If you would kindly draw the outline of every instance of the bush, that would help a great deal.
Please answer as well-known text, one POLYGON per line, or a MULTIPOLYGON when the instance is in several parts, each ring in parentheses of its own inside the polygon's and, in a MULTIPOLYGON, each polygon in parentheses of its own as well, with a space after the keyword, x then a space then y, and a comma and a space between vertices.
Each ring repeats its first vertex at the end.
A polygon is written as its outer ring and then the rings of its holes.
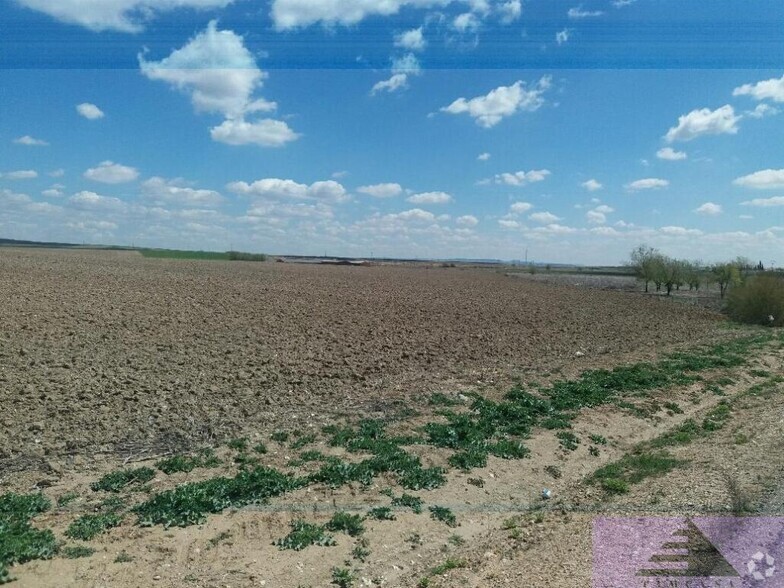
POLYGON ((760 274, 749 279, 743 284, 732 289, 727 298, 726 310, 730 317, 739 322, 772 326, 784 326, 784 278, 773 274, 760 274), (772 315, 773 321, 769 320, 772 315))

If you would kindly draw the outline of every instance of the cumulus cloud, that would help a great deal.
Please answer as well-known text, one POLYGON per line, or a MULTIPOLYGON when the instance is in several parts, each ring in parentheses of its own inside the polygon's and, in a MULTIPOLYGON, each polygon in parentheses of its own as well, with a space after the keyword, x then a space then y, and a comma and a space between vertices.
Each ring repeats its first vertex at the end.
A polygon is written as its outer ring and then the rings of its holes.
POLYGON ((381 183, 379 184, 369 185, 358 187, 356 191, 376 198, 389 198, 399 196, 404 191, 401 185, 397 183, 381 183))
POLYGON ((452 24, 455 29, 460 32, 463 33, 476 31, 481 25, 480 19, 472 12, 466 12, 455 17, 452 24))
POLYGON ((169 180, 155 176, 142 183, 142 193, 145 198, 159 205, 168 205, 190 207, 214 207, 220 205, 223 201, 221 194, 215 191, 202 189, 196 189, 191 186, 182 178, 177 178, 169 180))
POLYGON ((784 169, 767 169, 758 171, 748 175, 735 179, 732 183, 738 186, 755 189, 777 189, 784 188, 784 169))
POLYGON ((695 213, 705 216, 715 216, 719 215, 723 213, 723 208, 721 205, 710 202, 706 202, 694 210, 695 213))
POLYGON ((131 33, 141 31, 145 21, 153 17, 156 12, 170 11, 179 8, 206 9, 223 8, 234 0, 17 0, 21 5, 44 13, 60 21, 80 25, 94 31, 112 30, 131 33))
POLYGON ((665 235, 682 237, 689 236, 699 236, 703 234, 703 232, 699 230, 695 229, 690 229, 679 226, 664 226, 658 230, 665 235))
POLYGON ((630 191, 634 191, 665 188, 669 186, 669 181, 667 180, 656 178, 646 178, 634 181, 625 185, 625 188, 630 191))
POLYGON ((660 159, 670 161, 674 161, 685 160, 688 156, 685 152, 677 151, 670 147, 666 147, 657 151, 656 156, 660 159))
POLYGON ((571 30, 567 28, 556 33, 555 38, 557 44, 560 45, 567 43, 571 35, 571 30))
POLYGON ((389 16, 397 14, 401 8, 408 6, 423 8, 448 5, 452 0, 385 0, 381 2, 370 0, 273 0, 271 15, 276 27, 280 29, 285 29, 308 26, 320 22, 326 25, 336 24, 345 25, 353 25, 370 16, 389 16))
POLYGON ((25 135, 14 139, 13 143, 26 146, 48 146, 49 144, 47 141, 35 138, 29 135, 25 135))
POLYGON ((758 82, 754 84, 746 84, 734 89, 733 96, 749 96, 757 100, 762 100, 769 99, 778 102, 784 102, 784 75, 780 78, 774 78, 767 80, 758 82))
POLYGON ((494 179, 496 183, 514 186, 524 186, 531 183, 535 183, 543 181, 552 173, 546 169, 542 169, 540 170, 520 171, 512 173, 508 172, 496 175, 494 179))
POLYGON ((505 219, 502 219, 498 221, 499 226, 504 229, 519 229, 522 225, 518 221, 505 219))
POLYGON ((68 202, 75 207, 87 210, 120 211, 124 210, 125 206, 124 202, 117 198, 104 196, 91 191, 82 191, 75 194, 68 199, 68 202))
POLYGON ((501 23, 508 24, 519 19, 522 13, 522 4, 521 0, 511 0, 501 3, 498 9, 501 16, 501 23))
POLYGON ((209 130, 213 140, 231 145, 241 145, 254 144, 264 147, 281 147, 299 138, 300 134, 293 131, 286 122, 272 119, 263 119, 251 122, 240 119, 228 119, 219 125, 209 130))
POLYGON ((407 87, 408 83, 408 78, 407 74, 393 74, 389 79, 377 82, 371 89, 371 94, 374 95, 380 92, 386 91, 391 93, 407 87))
POLYGON ((779 114, 780 110, 765 103, 757 105, 754 110, 748 111, 745 112, 745 115, 751 118, 757 119, 761 119, 769 116, 773 116, 779 114))
POLYGON ((88 179, 104 183, 115 184, 130 182, 138 178, 139 172, 135 168, 115 163, 109 160, 100 163, 96 168, 90 168, 84 172, 83 176, 88 179))
POLYGON ((444 204, 452 201, 452 196, 447 193, 439 191, 435 191, 433 192, 425 192, 412 195, 406 199, 406 201, 415 204, 444 204))
POLYGON ((89 120, 95 120, 103 118, 105 115, 103 111, 99 107, 94 104, 90 103, 81 103, 76 106, 76 109, 79 115, 89 120))
POLYGON ((601 190, 603 186, 600 182, 595 179, 590 179, 580 185, 589 192, 601 190))
POLYGON ((408 82, 409 76, 421 74, 421 67, 417 58, 412 52, 400 57, 393 58, 391 71, 392 75, 389 79, 378 82, 371 88, 371 96, 383 91, 391 93, 408 87, 408 82))
POLYGON ((613 213, 616 210, 605 203, 594 208, 595 211, 600 213, 607 214, 613 213))
POLYGON ((606 214, 596 209, 587 212, 586 217, 587 221, 592 224, 605 224, 607 219, 606 218, 606 214))
POLYGON ((474 227, 478 225, 479 221, 475 216, 471 215, 464 215, 459 217, 455 221, 457 225, 467 227, 474 227))
POLYGON ((417 208, 394 214, 386 215, 386 218, 394 220, 421 222, 433 222, 437 219, 434 214, 417 208))
POLYGON ((549 212, 545 211, 531 214, 528 218, 533 221, 542 224, 552 224, 563 219, 549 212))
POLYGON ((747 201, 741 202, 741 205, 747 206, 762 207, 773 207, 784 206, 784 196, 775 196, 777 197, 763 198, 754 199, 747 201))
POLYGON ((551 76, 543 76, 536 84, 529 85, 520 80, 509 86, 501 86, 491 91, 487 95, 475 97, 471 99, 459 98, 446 107, 441 108, 442 112, 456 115, 465 113, 474 118, 477 124, 485 128, 491 128, 507 117, 511 116, 520 111, 532 112, 538 110, 545 102, 543 95, 551 86, 551 76))
POLYGON ((597 10, 595 11, 586 10, 581 6, 568 9, 567 16, 572 19, 581 19, 585 18, 598 17, 603 15, 605 12, 597 10))
POLYGON ((533 208, 533 204, 526 202, 514 202, 510 207, 510 214, 516 215, 525 213, 533 208))
POLYGON ((736 134, 738 130, 737 124, 742 118, 735 114, 734 108, 730 105, 725 105, 713 111, 707 108, 694 110, 687 114, 679 117, 677 125, 669 129, 665 137, 668 142, 689 141, 704 135, 736 134))
POLYGON ((309 185, 298 183, 289 179, 265 178, 249 184, 243 181, 230 182, 226 187, 230 191, 242 195, 268 200, 318 200, 336 202, 346 202, 349 198, 347 192, 341 184, 333 180, 319 181, 309 185))
POLYGON ((411 51, 422 51, 426 48, 427 44, 423 34, 423 27, 409 30, 395 35, 394 46, 411 51))
POLYGON ((196 112, 221 113, 226 119, 223 123, 211 129, 211 135, 214 140, 232 145, 254 144, 267 147, 278 147, 296 139, 300 136, 290 128, 286 122, 269 118, 255 121, 248 121, 245 117, 261 112, 275 111, 278 105, 263 98, 254 98, 254 94, 262 85, 268 75, 257 67, 254 57, 244 44, 243 38, 232 31, 218 30, 216 21, 211 21, 205 30, 194 37, 185 45, 160 61, 147 61, 142 53, 138 57, 142 73, 151 80, 163 81, 189 95, 196 112))
POLYGON ((52 186, 52 187, 41 192, 42 195, 48 198, 61 198, 64 194, 59 186, 52 186))
POLYGON ((11 180, 17 180, 34 179, 38 177, 38 173, 34 170, 17 170, 0 174, 0 177, 11 180))
POLYGON ((491 154, 487 152, 485 152, 480 154, 477 158, 477 160, 482 161, 487 161, 491 158, 491 154))

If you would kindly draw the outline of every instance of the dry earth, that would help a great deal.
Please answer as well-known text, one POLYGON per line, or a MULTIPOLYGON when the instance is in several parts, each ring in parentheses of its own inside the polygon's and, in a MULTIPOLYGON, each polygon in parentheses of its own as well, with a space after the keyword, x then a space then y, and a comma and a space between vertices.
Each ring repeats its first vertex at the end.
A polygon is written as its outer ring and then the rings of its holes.
MULTIPOLYGON (((587 367, 611 367, 633 359, 651 359, 666 350, 737 336, 712 312, 629 293, 603 292, 512 279, 488 270, 392 267, 334 267, 148 260, 126 253, 0 250, 0 291, 5 298, 0 356, 0 417, 0 492, 42 489, 53 500, 74 492, 76 499, 35 519, 35 525, 53 529, 58 538, 77 516, 98 508, 104 497, 88 488, 101 474, 129 464, 152 465, 147 456, 206 442, 215 444, 242 433, 269 446, 262 463, 285 470, 297 453, 288 443, 269 441, 276 428, 314 430, 339 418, 412 413, 401 425, 416 426, 433 413, 426 400, 430 392, 475 389, 498 398, 512 381, 572 377, 587 367)), ((583 411, 573 429, 582 438, 601 432, 609 442, 596 457, 585 442, 574 453, 561 450, 553 431, 540 431, 526 443, 532 456, 520 462, 491 457, 487 466, 465 474, 451 469, 445 487, 417 494, 429 505, 449 506, 460 522, 454 529, 423 515, 398 511, 396 521, 367 521, 368 556, 361 562, 350 554, 357 541, 337 534, 338 546, 284 552, 270 543, 286 534, 291 519, 325 522, 336 509, 366 513, 370 506, 390 504, 380 491, 394 484, 382 475, 372 486, 308 487, 262 506, 227 511, 185 530, 135 527, 133 517, 90 543, 97 553, 87 558, 35 561, 13 569, 20 587, 327 587, 333 566, 349 566, 357 575, 355 586, 415 587, 427 576, 431 586, 589 588, 591 567, 590 522, 597 512, 727 512, 742 491, 749 501, 759 501, 784 469, 781 386, 763 397, 740 397, 728 425, 709 438, 675 450, 690 466, 638 486, 622 498, 609 498, 584 479, 596 469, 690 417, 700 418, 723 398, 735 398, 766 378, 784 374, 782 346, 766 346, 748 366, 706 374, 706 380, 682 389, 659 391, 650 399, 678 403, 684 414, 657 412, 647 419, 610 406, 583 411), (721 398, 706 390, 707 381, 732 377, 721 398), (450 558, 462 565, 435 575, 432 568, 450 558), (553 489, 554 500, 539 499, 543 485, 553 489)), ((186 482, 236 473, 230 449, 220 447, 221 468, 155 477, 147 491, 158 492, 186 482)), ((426 465, 443 465, 448 454, 430 447, 414 447, 426 465)), ((304 448, 335 454, 320 438, 304 448)))

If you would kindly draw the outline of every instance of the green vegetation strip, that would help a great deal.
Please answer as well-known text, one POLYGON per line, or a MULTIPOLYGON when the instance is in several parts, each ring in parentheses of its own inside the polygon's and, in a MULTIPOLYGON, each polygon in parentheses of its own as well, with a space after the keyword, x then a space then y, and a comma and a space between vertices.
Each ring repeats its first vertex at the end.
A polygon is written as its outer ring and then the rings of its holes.
POLYGON ((234 251, 222 252, 200 251, 161 249, 140 249, 139 251, 143 257, 159 259, 175 259, 198 260, 225 261, 247 261, 262 262, 267 260, 266 254, 256 254, 234 251))
POLYGON ((0 585, 9 582, 13 579, 8 570, 9 566, 38 559, 49 559, 58 553, 58 545, 53 534, 50 530, 41 530, 33 528, 30 523, 36 515, 48 511, 51 507, 50 501, 41 494, 21 495, 11 493, 0 496, 0 585))

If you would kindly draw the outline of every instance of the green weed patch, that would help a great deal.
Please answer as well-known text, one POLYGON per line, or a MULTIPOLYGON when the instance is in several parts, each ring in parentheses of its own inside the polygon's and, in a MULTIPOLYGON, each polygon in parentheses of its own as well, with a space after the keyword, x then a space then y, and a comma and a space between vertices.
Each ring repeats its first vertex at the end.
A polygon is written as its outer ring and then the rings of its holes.
POLYGON ((122 522, 124 517, 117 513, 101 513, 99 514, 90 514, 81 516, 72 523, 65 532, 66 536, 73 539, 88 541, 112 528, 119 526, 122 522))
POLYGON ((51 508, 51 502, 42 494, 21 495, 11 493, 0 495, 0 585, 13 580, 8 571, 9 566, 39 559, 50 559, 58 553, 58 545, 52 532, 48 530, 40 530, 31 526, 31 520, 37 515, 47 511, 51 508))
POLYGON ((136 468, 138 469, 122 470, 110 473, 104 476, 99 480, 91 485, 92 491, 98 491, 119 492, 129 486, 145 484, 155 477, 155 471, 147 467, 136 468))
POLYGON ((291 523, 291 530, 289 534, 283 538, 272 543, 277 546, 282 550, 289 549, 299 551, 312 545, 323 546, 333 546, 337 544, 332 535, 328 534, 324 526, 313 524, 298 520, 291 523))

